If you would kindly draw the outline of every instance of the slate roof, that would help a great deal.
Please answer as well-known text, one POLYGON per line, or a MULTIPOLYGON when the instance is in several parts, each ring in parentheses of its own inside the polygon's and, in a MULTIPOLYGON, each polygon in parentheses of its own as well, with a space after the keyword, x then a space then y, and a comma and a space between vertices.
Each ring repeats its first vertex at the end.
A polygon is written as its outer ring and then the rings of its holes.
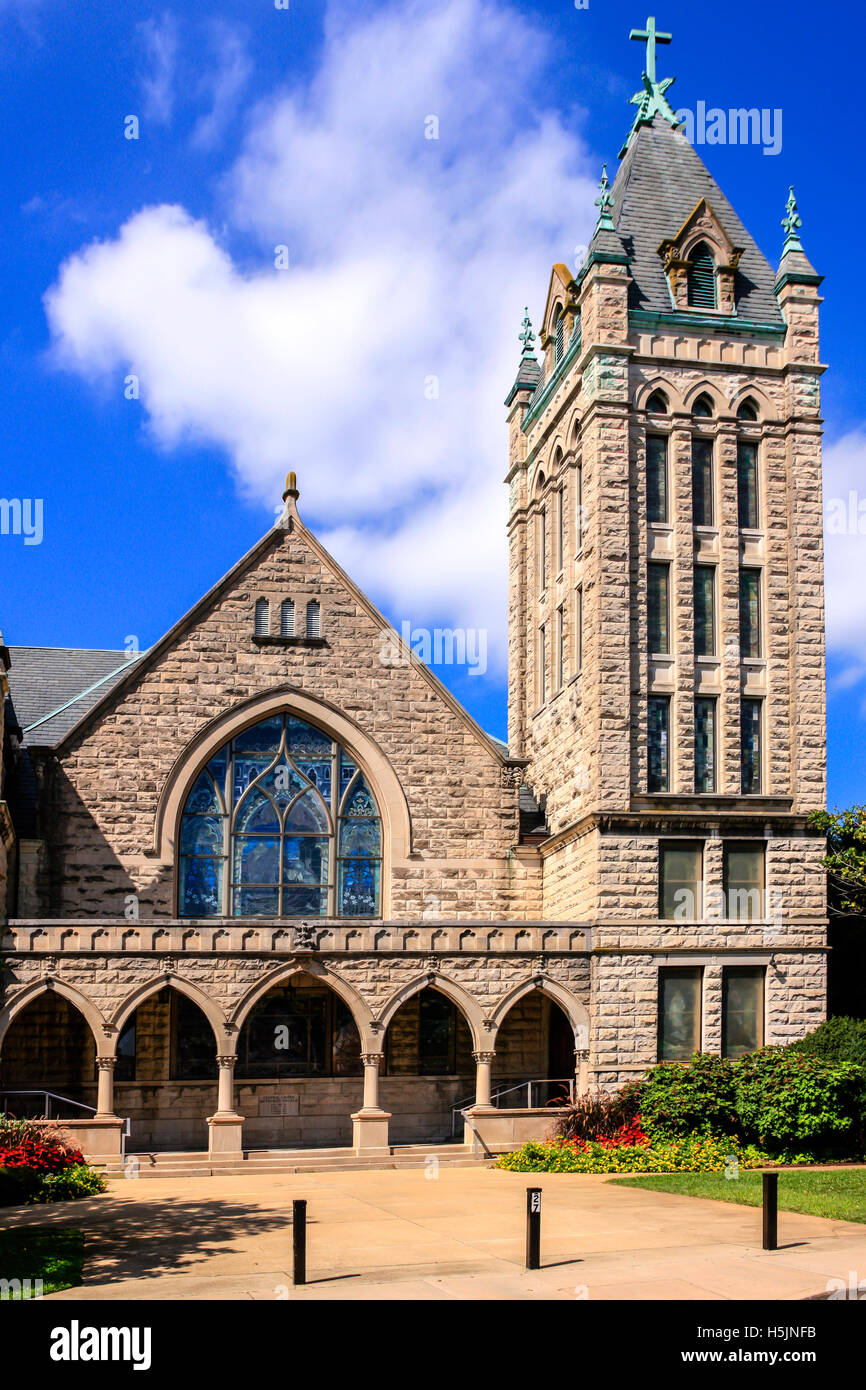
POLYGON ((616 230, 632 260, 629 267, 633 280, 630 286, 629 308, 671 313, 673 307, 658 248, 663 239, 675 235, 703 196, 708 200, 733 244, 744 249, 734 283, 738 318, 775 323, 782 328, 784 321, 774 293, 775 273, 689 141, 658 114, 651 123, 640 125, 631 140, 612 186, 613 206, 611 211, 616 230))
POLYGON ((125 651, 34 647, 10 647, 11 666, 7 674, 16 715, 27 745, 52 747, 120 680, 137 658, 130 658, 125 651))

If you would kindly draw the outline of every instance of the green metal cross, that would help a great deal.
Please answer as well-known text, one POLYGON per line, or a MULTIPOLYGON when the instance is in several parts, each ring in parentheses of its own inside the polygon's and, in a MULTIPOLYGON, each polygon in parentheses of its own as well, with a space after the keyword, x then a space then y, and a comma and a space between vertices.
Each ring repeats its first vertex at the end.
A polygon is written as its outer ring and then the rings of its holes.
POLYGON ((525 358, 534 358, 533 344, 535 340, 535 336, 532 330, 531 322, 528 312, 528 307, 526 307, 523 323, 523 332, 518 336, 523 345, 523 352, 522 356, 525 358))
POLYGON ((672 34, 655 31, 655 17, 649 16, 646 22, 646 30, 631 29, 629 37, 633 40, 647 41, 646 74, 652 83, 656 83, 656 43, 669 44, 672 40, 672 34))
POLYGON ((800 248, 799 229, 802 225, 802 220, 799 215, 792 185, 789 190, 789 195, 786 206, 787 214, 781 221, 786 234, 785 241, 785 249, 800 248))

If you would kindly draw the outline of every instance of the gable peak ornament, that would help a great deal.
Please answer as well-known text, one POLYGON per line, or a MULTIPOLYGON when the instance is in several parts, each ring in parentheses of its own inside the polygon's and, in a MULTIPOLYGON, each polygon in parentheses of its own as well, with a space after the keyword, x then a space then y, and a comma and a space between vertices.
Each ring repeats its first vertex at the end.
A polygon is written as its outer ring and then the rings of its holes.
POLYGON ((532 329, 531 320, 528 313, 528 306, 526 306, 522 326, 522 331, 518 336, 523 345, 522 359, 527 359, 536 360, 533 346, 536 336, 532 329))

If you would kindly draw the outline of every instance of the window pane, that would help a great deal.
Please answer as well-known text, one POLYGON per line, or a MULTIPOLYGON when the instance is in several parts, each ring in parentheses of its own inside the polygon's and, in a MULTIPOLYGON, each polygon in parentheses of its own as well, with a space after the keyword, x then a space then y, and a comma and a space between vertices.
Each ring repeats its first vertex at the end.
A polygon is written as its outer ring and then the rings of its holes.
POLYGON ((276 884, 279 878, 280 847, 278 838, 255 836, 236 835, 233 840, 234 860, 234 881, 238 883, 259 884, 276 884))
POLYGON ((186 813, 183 818, 181 830, 181 853, 186 854, 221 856, 223 852, 223 818, 194 815, 186 813))
POLYGON ((576 651, 575 655, 576 663, 576 671, 580 672, 582 668, 583 646, 583 591, 581 586, 576 591, 576 616, 575 614, 576 628, 575 636, 576 644, 576 651))
POLYGON ((701 969, 660 970, 659 981, 659 1058, 663 1061, 688 1061, 693 1053, 700 1050, 701 1024, 701 969))
POLYGON ((339 884, 339 916, 366 916, 375 915, 378 910, 379 876, 379 861, 367 859, 348 859, 340 861, 339 884))
POLYGON ((725 846, 724 868, 726 916, 732 920, 758 920, 764 917, 765 863, 765 846, 761 844, 749 844, 735 845, 729 844, 725 846))
POLYGON ((715 720, 716 699, 702 697, 695 699, 695 794, 710 793, 716 791, 715 720))
POLYGON ((180 865, 180 915, 193 917, 220 915, 222 910, 223 861, 204 858, 182 858, 180 865))
POLYGON ((741 703, 741 791, 745 795, 761 792, 761 761, 762 757, 761 738, 762 709, 760 699, 743 699, 741 703))
POLYGON ((739 528, 756 528, 758 524, 758 488, 757 465, 757 444, 747 441, 739 441, 737 451, 739 528))
POLYGON ((698 566, 694 569, 694 612, 695 634, 695 657, 715 655, 715 617, 714 613, 715 581, 715 566, 698 566))
POLYGON ((276 717, 262 722, 244 731, 235 737, 233 743, 234 753, 265 753, 273 757, 278 749, 282 733, 283 722, 281 717, 276 717))
POLYGON ((666 522, 668 518, 667 473, 667 439, 661 436, 647 436, 647 518, 649 522, 666 522))
POLYGON ((648 793, 665 792, 669 790, 669 698, 651 697, 648 701, 648 793))
POLYGON ((652 563, 648 567, 648 644, 650 654, 666 654, 670 652, 669 629, 669 595, 668 591, 669 565, 652 563))
POLYGON ((723 1032, 722 1049, 724 1057, 738 1057, 763 1047, 764 1020, 764 968, 730 967, 723 971, 723 1032))
POLYGON ((279 890, 275 887, 235 887, 233 891, 233 916, 242 918, 262 916, 275 918, 279 916, 279 890))
POLYGON ((703 439, 692 439, 693 505, 693 521, 695 525, 710 526, 714 524, 713 492, 713 448, 712 441, 703 439))
POLYGON ((741 658, 752 658, 761 656, 760 623, 760 571, 753 569, 740 569, 739 600, 740 642, 741 658))
POLYGON ((702 914, 702 895, 703 844, 692 842, 683 842, 675 845, 660 846, 660 917, 667 920, 697 920, 702 914))
POLYGON ((328 852, 329 842, 327 838, 307 836, 287 837, 284 842, 283 853, 283 882, 288 885, 299 884, 327 885, 328 873, 328 852))

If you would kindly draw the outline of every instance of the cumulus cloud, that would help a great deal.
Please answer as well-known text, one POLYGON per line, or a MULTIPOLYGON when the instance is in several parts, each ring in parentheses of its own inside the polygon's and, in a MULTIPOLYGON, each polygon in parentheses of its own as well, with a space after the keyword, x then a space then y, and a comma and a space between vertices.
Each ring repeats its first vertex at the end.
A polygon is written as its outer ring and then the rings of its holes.
POLYGON ((863 601, 863 578, 866 570, 866 428, 849 432, 824 450, 824 500, 827 639, 831 653, 842 665, 834 679, 835 688, 847 689, 859 683, 866 675, 866 605, 863 601))
POLYGON ((398 620, 489 628, 493 654, 504 629, 506 444, 502 403, 518 361, 517 333, 526 300, 538 315, 552 261, 573 262, 573 248, 590 239, 597 172, 577 134, 535 103, 548 64, 557 60, 544 34, 512 10, 480 0, 404 1, 366 15, 344 4, 330 5, 320 66, 308 83, 272 95, 252 111, 241 155, 225 174, 220 219, 196 219, 180 206, 147 207, 131 216, 113 238, 84 248, 65 263, 45 300, 57 358, 87 379, 128 370, 140 375, 142 401, 154 438, 168 450, 194 440, 224 449, 248 498, 272 506, 289 467, 299 472, 301 509, 344 565, 398 620), (276 269, 280 247, 286 247, 290 269, 276 269))

